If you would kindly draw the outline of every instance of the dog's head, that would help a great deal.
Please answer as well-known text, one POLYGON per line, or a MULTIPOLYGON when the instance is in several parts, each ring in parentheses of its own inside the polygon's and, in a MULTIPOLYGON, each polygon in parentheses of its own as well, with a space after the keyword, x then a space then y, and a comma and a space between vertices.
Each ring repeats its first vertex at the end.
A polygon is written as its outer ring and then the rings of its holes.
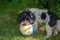
POLYGON ((26 25, 27 23, 32 24, 33 24, 35 20, 35 16, 34 15, 31 11, 27 10, 23 11, 18 15, 18 22, 22 25, 26 25))

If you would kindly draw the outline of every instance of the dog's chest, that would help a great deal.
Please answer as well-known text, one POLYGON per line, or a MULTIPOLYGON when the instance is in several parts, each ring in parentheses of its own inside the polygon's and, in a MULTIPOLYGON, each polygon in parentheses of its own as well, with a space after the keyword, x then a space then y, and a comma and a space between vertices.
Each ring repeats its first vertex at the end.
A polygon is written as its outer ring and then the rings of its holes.
MULTIPOLYGON (((37 21, 40 21, 41 19, 39 11, 35 12, 34 14, 37 21)), ((42 12, 41 11, 41 13, 42 13, 42 12)))

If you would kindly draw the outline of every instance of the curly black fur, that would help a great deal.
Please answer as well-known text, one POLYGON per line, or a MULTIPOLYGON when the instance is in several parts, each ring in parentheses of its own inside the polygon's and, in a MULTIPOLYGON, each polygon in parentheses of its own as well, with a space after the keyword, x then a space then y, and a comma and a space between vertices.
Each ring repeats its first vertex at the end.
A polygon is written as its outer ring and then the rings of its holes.
POLYGON ((29 21, 31 20, 29 19, 33 20, 33 24, 35 20, 35 18, 34 14, 30 11, 24 11, 22 12, 18 15, 18 22, 21 23, 21 22, 26 20, 29 21))
POLYGON ((52 27, 57 24, 58 16, 53 12, 51 11, 49 11, 47 12, 50 17, 50 21, 47 23, 52 27))

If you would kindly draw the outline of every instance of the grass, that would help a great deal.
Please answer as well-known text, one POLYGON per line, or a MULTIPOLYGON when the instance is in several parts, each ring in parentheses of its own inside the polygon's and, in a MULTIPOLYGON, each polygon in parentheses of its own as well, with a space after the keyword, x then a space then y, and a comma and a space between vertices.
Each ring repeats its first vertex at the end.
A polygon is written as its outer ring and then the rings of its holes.
MULTIPOLYGON (((15 1, 11 3, 2 3, 1 1, 0 6, 0 40, 47 40, 43 35, 42 35, 39 33, 35 33, 34 35, 30 36, 25 36, 20 33, 19 28, 19 24, 17 22, 17 16, 19 11, 26 8, 37 7, 38 8, 42 8, 42 6, 40 4, 41 7, 40 7, 37 5, 35 5, 39 3, 33 4, 34 2, 28 5, 27 3, 32 2, 32 0, 27 1, 29 2, 22 0, 22 2, 20 3, 18 3, 17 0, 15 1), (25 3, 24 4, 24 2, 25 2, 25 3)), ((60 34, 58 34, 57 37, 52 37, 48 39, 49 40, 60 40, 60 34)), ((59 15, 60 15, 60 14, 56 14, 59 15)))

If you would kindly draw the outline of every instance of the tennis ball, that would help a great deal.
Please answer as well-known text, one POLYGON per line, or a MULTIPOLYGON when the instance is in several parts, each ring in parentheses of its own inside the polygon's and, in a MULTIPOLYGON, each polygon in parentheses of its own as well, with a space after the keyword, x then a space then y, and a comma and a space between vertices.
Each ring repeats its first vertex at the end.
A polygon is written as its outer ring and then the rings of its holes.
POLYGON ((20 32, 24 35, 32 35, 34 32, 34 25, 26 25, 24 26, 20 26, 20 32))

